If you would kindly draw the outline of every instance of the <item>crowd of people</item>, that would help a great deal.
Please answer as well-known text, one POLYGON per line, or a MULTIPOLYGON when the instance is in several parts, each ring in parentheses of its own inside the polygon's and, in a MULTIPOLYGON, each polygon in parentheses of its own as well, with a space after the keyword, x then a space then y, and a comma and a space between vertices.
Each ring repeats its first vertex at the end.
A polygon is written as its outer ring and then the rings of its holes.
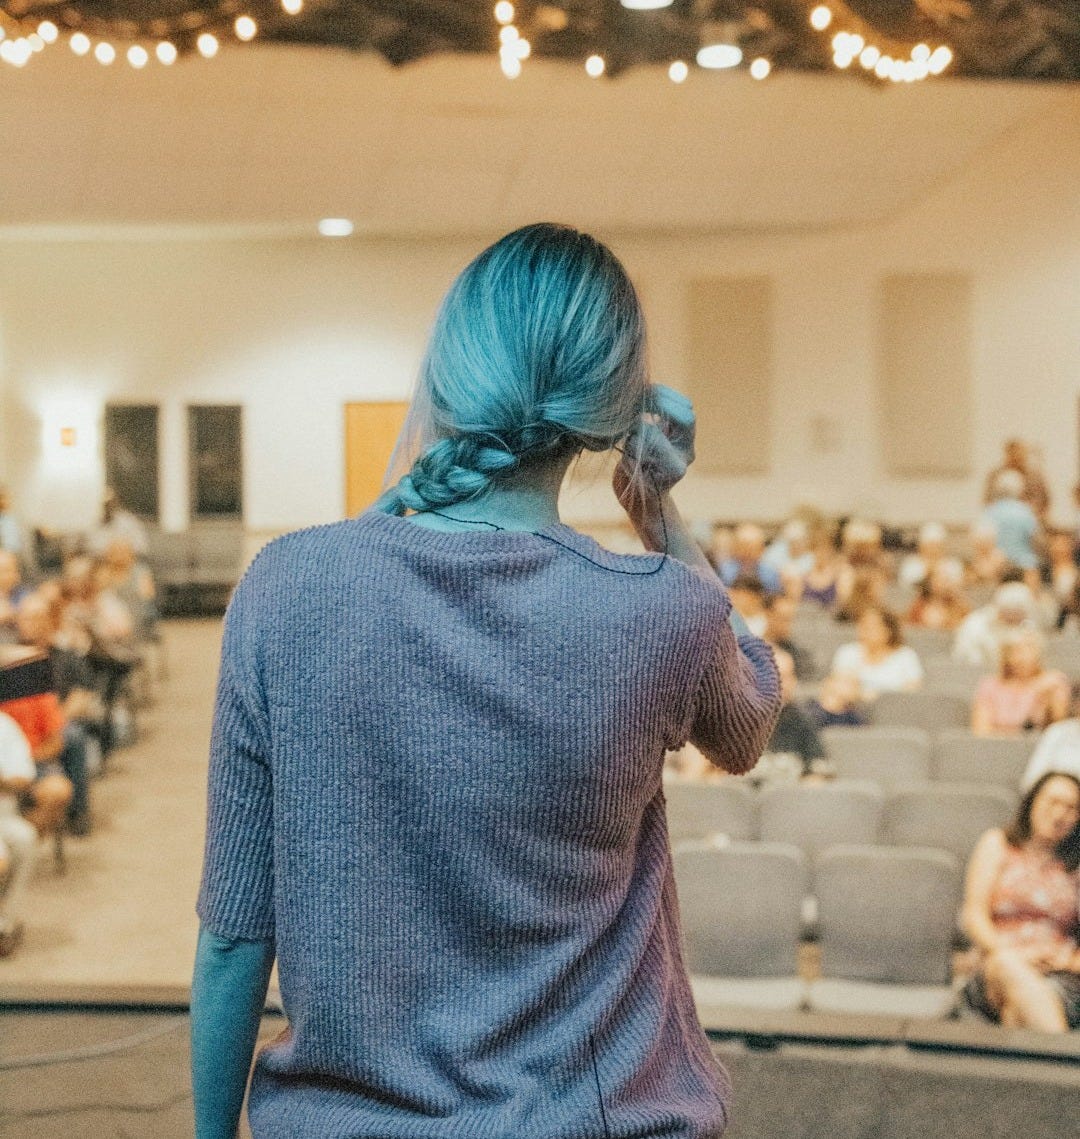
MULTIPOLYGON (((1007 443, 1002 463, 987 477, 985 506, 963 534, 931 521, 920 528, 915 549, 889 548, 881 526, 858 518, 835 524, 807 510, 789 520, 771 542, 758 525, 715 526, 708 545, 709 559, 753 632, 772 643, 783 682, 784 708, 756 778, 821 780, 835 775, 820 734, 823 728, 867 725, 882 694, 926 689, 928 656, 909 642, 932 643, 935 658, 949 658, 969 679, 971 733, 983 737, 1030 737, 1033 750, 1017 794, 1023 795, 1012 825, 984 834, 967 869, 963 925, 975 952, 976 966, 964 992, 969 1006, 1005 1024, 1056 1032, 1080 1026, 1080 669, 1049 668, 1045 651, 1075 638, 1080 656, 1080 533, 1049 525, 1050 493, 1021 440, 1007 443), (851 634, 836 645, 836 633, 845 627, 851 634)), ((690 748, 670 758, 672 778, 724 779, 690 748)))
POLYGON ((43 839, 87 836, 93 828, 92 779, 103 771, 110 752, 130 736, 133 678, 145 661, 147 647, 156 640, 155 586, 146 560, 146 535, 140 522, 109 495, 105 501, 100 526, 69 544, 58 565, 44 564, 10 511, 6 495, 0 490, 0 958, 12 954, 23 937, 26 893, 43 839), (31 662, 45 663, 44 680, 25 692, 17 680, 31 662))

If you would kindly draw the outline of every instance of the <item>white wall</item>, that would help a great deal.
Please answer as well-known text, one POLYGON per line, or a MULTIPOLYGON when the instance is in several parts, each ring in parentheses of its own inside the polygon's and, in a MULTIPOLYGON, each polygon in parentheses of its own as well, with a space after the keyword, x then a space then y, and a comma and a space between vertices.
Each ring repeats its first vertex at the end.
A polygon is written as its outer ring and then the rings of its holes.
MULTIPOLYGON (((642 287, 649 316, 655 377, 678 386, 685 370, 684 294, 687 280, 712 273, 766 273, 776 281, 775 398, 772 470, 761 478, 687 479, 680 501, 694 517, 778 516, 806 499, 830 510, 863 510, 901 523, 931 516, 960 523, 975 512, 983 472, 995 463, 1003 437, 1016 433, 1042 445, 1059 517, 1070 517, 1068 495, 1077 471, 1077 403, 1080 385, 1080 100, 1069 100, 1055 113, 997 142, 946 184, 890 222, 843 231, 682 237, 607 235, 642 287), (874 386, 877 281, 887 272, 968 272, 974 281, 975 478, 959 480, 889 480, 880 469, 874 386), (827 416, 837 449, 819 454, 812 449, 812 420, 827 416)), ((252 530, 278 530, 340 517, 343 510, 343 402, 407 394, 439 296, 481 242, 293 241, 9 242, 0 261, 0 467, 27 519, 70 528, 90 523, 103 480, 98 428, 105 400, 157 400, 163 407, 162 523, 172 530, 186 525, 184 407, 187 402, 242 402, 246 408, 245 521, 252 530), (69 453, 43 447, 43 432, 63 421, 80 425, 80 446, 69 453)), ((567 517, 613 517, 617 509, 605 486, 570 497, 567 517)))

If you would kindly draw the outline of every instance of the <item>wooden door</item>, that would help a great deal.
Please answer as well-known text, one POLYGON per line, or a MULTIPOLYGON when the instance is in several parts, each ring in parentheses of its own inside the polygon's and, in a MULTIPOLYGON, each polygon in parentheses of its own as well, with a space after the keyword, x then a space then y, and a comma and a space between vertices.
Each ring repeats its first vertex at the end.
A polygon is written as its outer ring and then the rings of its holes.
POLYGON ((383 478, 409 406, 409 402, 349 402, 345 406, 346 504, 347 515, 351 517, 370 506, 381 493, 383 478))

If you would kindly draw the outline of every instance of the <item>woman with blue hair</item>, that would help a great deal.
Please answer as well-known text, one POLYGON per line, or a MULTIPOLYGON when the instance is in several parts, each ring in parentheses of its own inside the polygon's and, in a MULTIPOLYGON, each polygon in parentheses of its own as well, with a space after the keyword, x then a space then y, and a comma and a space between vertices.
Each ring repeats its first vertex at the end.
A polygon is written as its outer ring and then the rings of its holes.
POLYGON ((632 283, 612 253, 589 235, 543 223, 513 232, 480 254, 457 278, 439 311, 397 458, 408 469, 358 518, 285 536, 263 550, 238 586, 227 613, 211 750, 208 823, 192 1006, 193 1075, 198 1139, 235 1135, 271 965, 276 957, 288 1029, 256 1057, 247 1113, 255 1139, 601 1139, 702 1139, 722 1134, 731 1090, 697 1021, 682 955, 661 780, 664 753, 691 740, 718 767, 741 773, 757 762, 779 711, 780 691, 770 648, 746 632, 668 493, 693 460, 693 411, 683 396, 647 382, 643 317, 632 283), (558 490, 575 455, 620 448, 614 489, 649 552, 617 556, 559 521, 558 490))

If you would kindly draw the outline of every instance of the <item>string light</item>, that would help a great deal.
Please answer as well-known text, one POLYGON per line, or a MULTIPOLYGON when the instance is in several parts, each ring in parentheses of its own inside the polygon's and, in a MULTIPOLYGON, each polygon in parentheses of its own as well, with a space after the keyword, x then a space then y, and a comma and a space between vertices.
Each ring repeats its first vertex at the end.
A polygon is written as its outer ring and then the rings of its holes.
POLYGON ((281 0, 282 7, 285 12, 290 15, 297 15, 303 10, 303 0, 281 0))
POLYGON ((212 33, 204 32, 197 38, 197 49, 202 56, 207 59, 213 58, 217 53, 219 49, 219 43, 216 37, 212 33))
POLYGON ((508 78, 515 79, 519 77, 522 71, 522 62, 514 55, 505 52, 500 54, 500 65, 504 75, 508 78))
POLYGON ((514 20, 515 12, 514 5, 507 0, 502 0, 494 6, 494 15, 497 22, 504 25, 509 24, 514 20))
POLYGON ((832 12, 826 5, 819 5, 813 9, 810 15, 810 22, 812 27, 816 30, 823 31, 831 24, 833 16, 832 12))
MULTIPOLYGON (((953 59, 951 50, 943 45, 932 51, 927 43, 919 43, 911 47, 907 58, 897 57, 884 53, 878 45, 867 42, 861 34, 840 30, 831 39, 834 67, 843 70, 849 68, 857 59, 863 70, 873 72, 879 79, 910 83, 924 80, 930 75, 940 74, 953 59)), ((823 31, 832 23, 832 12, 822 4, 811 12, 810 22, 818 31, 823 31)))
POLYGON ((36 53, 42 51, 45 46, 45 42, 41 36, 36 32, 27 37, 27 41, 32 51, 36 53))
POLYGON ((116 51, 112 44, 106 41, 102 41, 97 44, 94 49, 94 55, 100 64, 107 66, 112 64, 116 57, 116 51))
POLYGON ((126 56, 129 64, 136 69, 140 69, 146 66, 149 60, 149 53, 140 45, 131 45, 127 52, 126 56))
POLYGON ((587 74, 592 78, 598 78, 603 75, 606 66, 603 57, 593 54, 585 61, 585 69, 587 74))
POLYGON ((771 71, 771 62, 766 58, 762 57, 758 57, 751 63, 750 70, 751 77, 757 80, 762 80, 768 77, 771 71))
POLYGON ((689 68, 685 61, 679 60, 675 60, 670 66, 668 71, 669 77, 674 83, 682 83, 687 79, 689 72, 689 68))
POLYGON ((158 63, 163 63, 167 67, 171 64, 176 62, 177 51, 176 50, 176 44, 171 43, 167 40, 163 40, 154 49, 154 53, 158 58, 158 63))
POLYGON ((932 53, 928 61, 928 69, 931 74, 936 75, 940 74, 949 64, 953 58, 953 52, 946 46, 941 46, 932 53))
POLYGON ((38 27, 37 33, 46 44, 51 44, 55 43, 59 36, 59 30, 56 24, 47 20, 41 22, 38 27))
POLYGON ((868 70, 873 69, 881 55, 881 50, 874 45, 869 45, 860 52, 859 60, 862 67, 868 70))
POLYGON ((88 37, 84 33, 78 32, 71 36, 69 43, 71 50, 78 56, 84 56, 91 50, 91 43, 88 37))
POLYGON ((248 42, 256 36, 258 29, 256 22, 250 16, 242 15, 235 20, 234 29, 237 38, 244 42, 248 42))

